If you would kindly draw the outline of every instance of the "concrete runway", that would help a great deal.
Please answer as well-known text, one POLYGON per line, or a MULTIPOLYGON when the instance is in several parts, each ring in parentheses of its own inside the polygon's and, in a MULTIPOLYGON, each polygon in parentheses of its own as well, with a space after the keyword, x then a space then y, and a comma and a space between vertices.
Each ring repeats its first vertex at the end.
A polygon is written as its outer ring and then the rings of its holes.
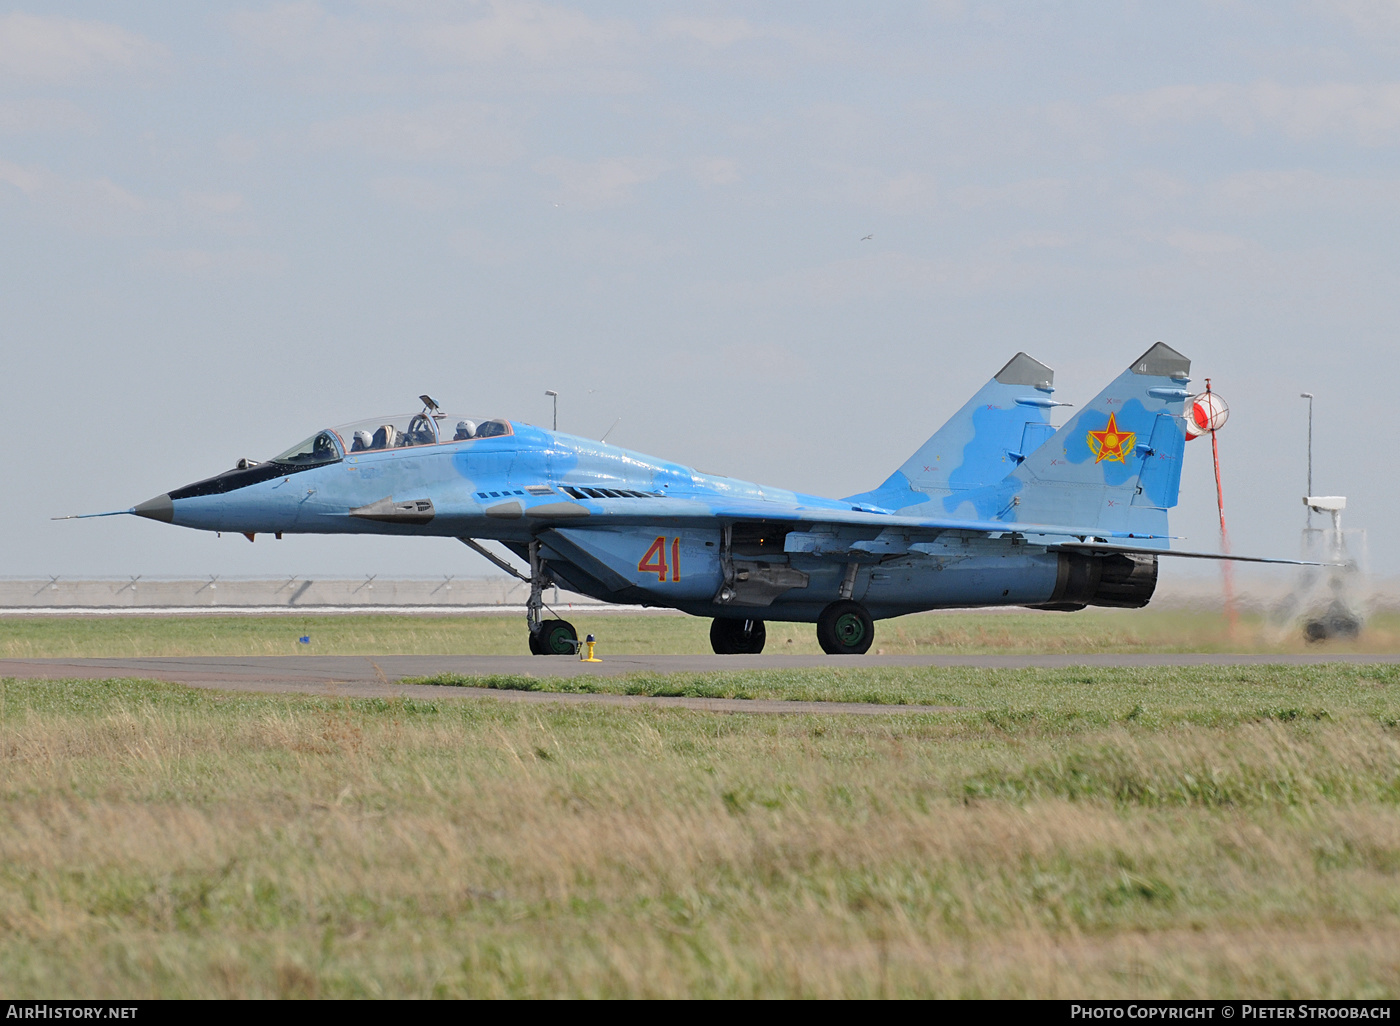
POLYGON ((831 657, 778 655, 736 656, 694 655, 613 656, 598 664, 565 657, 501 656, 341 656, 0 659, 0 677, 31 679, 143 678, 176 682, 207 689, 352 697, 479 698, 531 703, 674 707, 720 712, 775 713, 878 714, 951 711, 950 707, 557 693, 501 690, 482 688, 398 684, 402 678, 455 674, 470 676, 525 675, 540 677, 610 676, 637 673, 659 674, 808 668, 915 667, 1011 668, 1290 665, 1400 663, 1400 655, 1350 655, 1310 654, 1284 655, 1167 653, 1151 654, 831 657))

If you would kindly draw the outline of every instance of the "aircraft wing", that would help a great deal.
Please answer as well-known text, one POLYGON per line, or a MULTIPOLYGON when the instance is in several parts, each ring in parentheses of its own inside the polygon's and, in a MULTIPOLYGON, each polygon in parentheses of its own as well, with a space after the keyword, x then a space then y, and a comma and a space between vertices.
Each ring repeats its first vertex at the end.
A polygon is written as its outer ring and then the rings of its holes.
MULTIPOLYGON (((645 524, 701 526, 719 521, 756 521, 842 528, 890 529, 935 534, 952 531, 991 535, 1012 533, 1038 537, 1080 539, 1048 542, 1051 551, 1071 551, 1089 555, 1131 554, 1306 566, 1335 565, 1295 559, 1177 550, 1164 547, 1131 545, 1132 540, 1167 542, 1171 536, 1137 535, 1081 525, 1047 524, 903 516, 871 509, 834 509, 779 502, 732 500, 717 504, 670 498, 633 515, 605 513, 598 520, 615 523, 633 520, 645 524), (664 512, 657 506, 672 507, 664 512), (1105 539, 1123 539, 1112 543, 1105 539)), ((819 549, 812 554, 828 554, 819 549)))
POLYGON ((844 510, 774 502, 736 500, 713 504, 697 504, 695 514, 684 508, 674 509, 670 516, 655 510, 637 516, 648 522, 672 520, 688 522, 697 517, 704 520, 755 520, 804 524, 924 530, 935 532, 956 531, 990 534, 1016 533, 1025 535, 1087 538, 1092 537, 1116 537, 1146 540, 1163 539, 1167 536, 1136 535, 1125 532, 1108 532, 1085 526, 975 520, 952 518, 906 516, 867 508, 844 510))

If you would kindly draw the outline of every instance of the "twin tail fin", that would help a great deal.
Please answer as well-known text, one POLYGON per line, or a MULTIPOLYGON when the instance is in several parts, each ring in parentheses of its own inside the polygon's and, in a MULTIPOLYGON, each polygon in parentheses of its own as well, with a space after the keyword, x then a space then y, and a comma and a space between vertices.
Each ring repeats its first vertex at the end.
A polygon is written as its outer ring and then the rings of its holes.
POLYGON ((1054 371, 1023 352, 1017 354, 877 489, 846 498, 854 505, 870 505, 914 515, 947 516, 946 502, 958 495, 996 484, 1054 434, 1049 412, 1062 404, 1052 400, 1054 371))
POLYGON ((1082 525, 1095 531, 1151 539, 1153 544, 1166 549, 1167 510, 1177 505, 1185 440, 1185 404, 1188 399, 1190 360, 1161 342, 1151 347, 1010 474, 1002 489, 1008 501, 995 518, 1014 522, 1082 525))

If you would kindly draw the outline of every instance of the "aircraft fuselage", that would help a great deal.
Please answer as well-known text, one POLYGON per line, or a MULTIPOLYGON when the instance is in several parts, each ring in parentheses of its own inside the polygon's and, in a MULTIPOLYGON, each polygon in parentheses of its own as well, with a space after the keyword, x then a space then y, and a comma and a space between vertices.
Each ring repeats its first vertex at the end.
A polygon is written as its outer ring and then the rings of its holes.
POLYGON ((765 619, 814 622, 824 652, 853 655, 869 650, 875 619, 940 608, 1024 605, 1069 610, 1095 605, 1140 608, 1155 590, 1158 555, 1168 553, 1167 513, 1177 502, 1184 445, 1190 360, 1158 342, 1057 429, 1051 423, 1053 370, 1020 352, 876 489, 834 500, 717 476, 606 444, 504 420, 453 423, 427 395, 421 413, 324 430, 265 464, 253 464, 171 491, 124 512, 201 530, 280 536, 287 533, 434 536, 460 539, 531 584, 527 608, 531 649, 542 654, 571 652, 578 643, 572 624, 544 617, 543 588, 554 582, 609 602, 669 607, 712 618, 711 642, 719 654, 762 651, 765 619), (528 564, 528 577, 479 545, 495 539, 528 564))
POLYGON ((863 604, 876 619, 936 608, 1050 603, 1064 598, 1067 556, 1008 533, 997 538, 954 530, 926 536, 869 523, 871 508, 714 475, 589 440, 511 422, 511 435, 348 454, 333 462, 304 466, 262 463, 169 492, 137 508, 146 517, 201 530, 250 534, 369 534, 498 540, 524 559, 531 539, 539 539, 552 574, 568 587, 607 601, 671 607, 704 617, 750 616, 813 623, 831 602, 846 598, 863 604), (860 512, 866 523, 836 524, 786 520, 794 508, 817 518, 860 512), (742 518, 716 513, 739 505, 742 518))

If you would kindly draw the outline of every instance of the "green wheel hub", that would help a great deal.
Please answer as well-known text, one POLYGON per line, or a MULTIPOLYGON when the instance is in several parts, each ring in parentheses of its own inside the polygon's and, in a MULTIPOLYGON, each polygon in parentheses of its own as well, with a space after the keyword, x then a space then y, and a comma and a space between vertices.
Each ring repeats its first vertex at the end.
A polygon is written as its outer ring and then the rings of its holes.
POLYGON ((572 624, 562 620, 553 619, 543 621, 537 633, 530 637, 530 646, 533 654, 546 655, 572 655, 576 653, 577 633, 572 624))
POLYGON ((874 622, 868 610, 856 601, 840 600, 826 607, 817 619, 817 639, 823 651, 831 655, 859 655, 869 651, 874 637, 874 622))
POLYGON ((545 651, 549 654, 573 654, 573 632, 564 627, 556 627, 549 630, 546 634, 544 644, 545 651))
POLYGON ((848 647, 856 647, 863 640, 865 633, 865 624, 858 615, 851 613, 845 613, 837 618, 835 624, 835 634, 842 644, 848 647))

